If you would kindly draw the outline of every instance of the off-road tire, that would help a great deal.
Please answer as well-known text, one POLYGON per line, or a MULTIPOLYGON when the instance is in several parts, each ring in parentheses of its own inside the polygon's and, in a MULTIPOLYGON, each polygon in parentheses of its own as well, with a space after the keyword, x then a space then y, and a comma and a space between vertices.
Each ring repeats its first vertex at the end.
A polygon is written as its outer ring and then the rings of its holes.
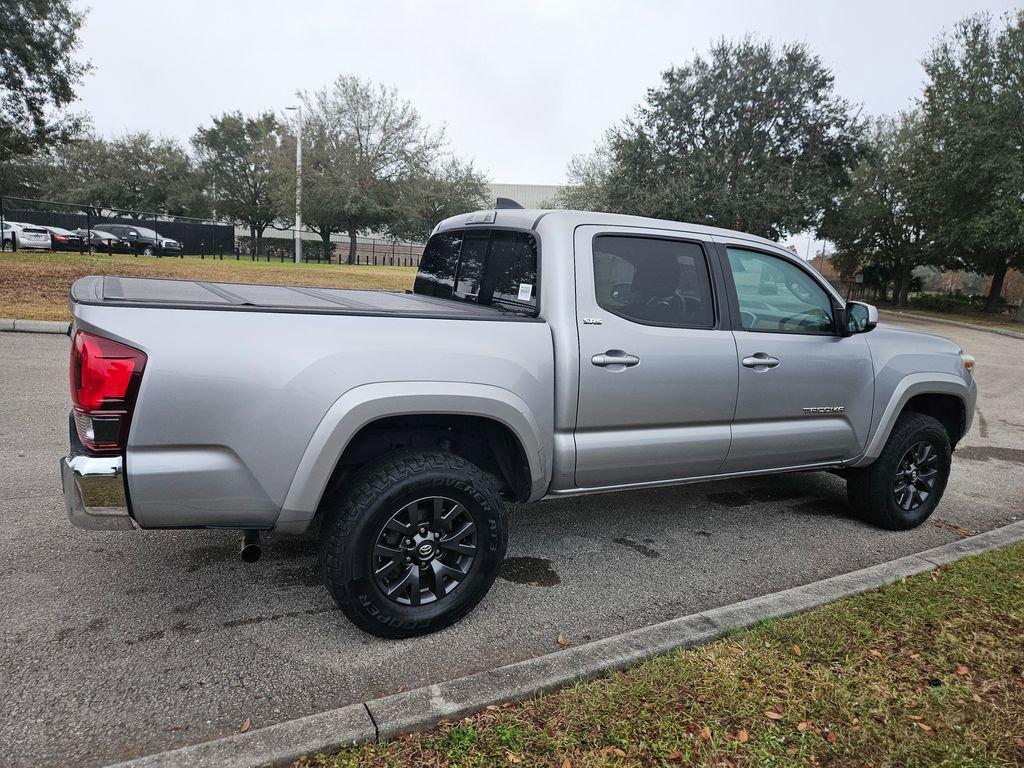
POLYGON ((492 478, 472 463, 457 455, 440 451, 403 451, 389 454, 361 468, 346 485, 346 489, 323 518, 320 536, 320 566, 328 589, 344 615, 363 631, 385 638, 401 638, 431 633, 453 624, 469 613, 491 588, 503 561, 507 545, 507 523, 503 501, 492 478), (401 605, 387 596, 372 574, 374 546, 381 531, 392 515, 415 499, 442 495, 457 502, 471 515, 477 531, 477 553, 464 579, 449 594, 426 605, 401 605))
POLYGON ((868 467, 851 471, 847 479, 848 499, 855 512, 863 519, 888 530, 906 530, 918 526, 930 516, 940 501, 947 483, 951 465, 952 451, 948 434, 942 424, 934 418, 920 413, 906 412, 899 417, 879 457, 868 467), (913 510, 903 509, 897 501, 894 491, 898 469, 903 458, 911 448, 921 442, 929 444, 937 454, 937 473, 936 484, 925 500, 913 510))

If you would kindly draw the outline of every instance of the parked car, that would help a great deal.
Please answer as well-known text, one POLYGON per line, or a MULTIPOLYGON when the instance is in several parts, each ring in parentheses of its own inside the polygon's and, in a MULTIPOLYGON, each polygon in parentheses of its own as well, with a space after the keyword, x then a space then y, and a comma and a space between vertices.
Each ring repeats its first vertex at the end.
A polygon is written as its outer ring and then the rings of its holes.
POLYGON ((345 615, 365 631, 385 637, 411 636, 440 629, 464 617, 488 591, 501 566, 507 543, 506 503, 785 472, 827 469, 847 479, 850 505, 864 519, 892 531, 913 528, 931 516, 946 488, 953 450, 971 426, 977 393, 973 358, 944 338, 878 326, 876 308, 844 299, 806 263, 767 239, 705 226, 602 213, 500 209, 455 216, 439 223, 426 246, 412 292, 401 293, 102 277, 82 277, 70 290, 73 315, 71 449, 61 468, 70 521, 83 528, 235 528, 244 531, 242 557, 256 559, 260 531, 301 532, 318 520, 321 565, 328 589, 345 615))
POLYGON ((42 227, 49 232, 51 236, 51 249, 57 251, 73 251, 78 252, 82 250, 83 246, 83 241, 82 237, 74 232, 60 227, 46 225, 42 227))
POLYGON ((163 236, 154 230, 149 228, 139 226, 122 224, 104 224, 104 230, 130 242, 134 251, 147 256, 160 254, 179 255, 182 250, 181 244, 177 241, 163 236))
POLYGON ((90 229, 81 228, 73 231, 87 242, 90 252, 102 252, 129 253, 133 250, 131 241, 100 229, 90 229))
POLYGON ((49 250, 51 246, 51 235, 46 228, 26 223, 5 221, 3 225, 3 247, 21 250, 49 250))

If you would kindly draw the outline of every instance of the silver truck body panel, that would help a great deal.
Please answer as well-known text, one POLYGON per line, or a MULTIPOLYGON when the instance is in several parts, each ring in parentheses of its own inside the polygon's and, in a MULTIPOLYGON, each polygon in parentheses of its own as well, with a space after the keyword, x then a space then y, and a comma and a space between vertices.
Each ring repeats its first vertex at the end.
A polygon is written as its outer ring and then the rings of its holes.
MULTIPOLYGON (((129 437, 125 469, 133 514, 141 527, 210 527, 269 528, 275 525, 310 441, 336 402, 352 389, 383 382, 430 382, 434 388, 452 386, 456 402, 458 385, 474 384, 514 393, 517 405, 535 433, 519 438, 533 449, 537 484, 547 485, 551 454, 553 365, 550 334, 544 322, 471 322, 437 319, 259 312, 215 312, 75 304, 75 326, 139 348, 149 356, 129 437)), ((312 518, 316 503, 306 508, 289 508, 289 518, 312 518)), ((309 481, 321 490, 327 478, 312 472, 309 481)), ((293 498, 312 499, 295 488, 293 498)), ((340 453, 325 461, 332 468, 340 453)))
POLYGON ((611 214, 503 209, 452 217, 434 230, 498 226, 534 232, 539 244, 539 318, 524 318, 475 305, 411 294, 84 277, 72 290, 74 326, 131 345, 149 356, 123 459, 131 512, 140 527, 221 527, 302 530, 313 516, 332 471, 353 436, 376 419, 407 414, 478 415, 506 425, 521 443, 530 470, 529 497, 578 494, 789 470, 864 465, 877 457, 906 401, 921 393, 953 394, 963 402, 969 427, 977 391, 955 345, 941 338, 882 328, 849 337, 742 331, 731 319, 724 245, 759 250, 787 260, 809 273, 838 308, 843 300, 815 272, 772 241, 722 229, 611 214), (710 330, 639 325, 597 307, 589 242, 601 231, 697 240, 714 266, 718 323, 710 330), (641 358, 633 368, 597 367, 590 359, 611 350, 624 350, 641 358), (770 370, 753 370, 739 361, 757 352, 772 354, 782 362, 770 370))
MULTIPOLYGON (((602 309, 595 300, 592 246, 594 238, 603 233, 620 234, 620 227, 578 226, 575 231, 577 316, 601 320, 599 324, 578 323, 580 376, 575 435, 576 460, 575 477, 577 487, 589 488, 635 482, 668 481, 687 477, 713 475, 722 467, 730 448, 732 421, 736 405, 738 366, 735 345, 729 330, 684 328, 642 325, 602 309), (640 363, 630 368, 600 367, 590 364, 593 356, 617 349, 640 358, 640 363)), ((628 228, 630 234, 665 235, 663 230, 628 228)), ((699 235, 680 231, 672 234, 683 240, 699 242, 699 235)))

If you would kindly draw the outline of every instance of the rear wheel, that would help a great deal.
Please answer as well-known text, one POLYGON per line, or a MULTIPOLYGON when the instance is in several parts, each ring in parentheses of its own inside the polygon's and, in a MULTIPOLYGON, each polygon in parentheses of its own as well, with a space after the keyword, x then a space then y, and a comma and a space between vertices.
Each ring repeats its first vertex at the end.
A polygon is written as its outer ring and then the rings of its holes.
POLYGON ((951 466, 951 449, 949 437, 941 423, 932 417, 908 411, 899 417, 880 456, 868 467, 852 471, 848 478, 848 497, 855 511, 865 519, 888 530, 903 530, 916 527, 929 517, 939 502, 946 486, 951 466))
POLYGON ((456 455, 433 451, 393 453, 362 469, 353 480, 338 506, 325 517, 321 531, 321 562, 328 589, 345 615, 362 630, 387 638, 408 637, 437 631, 459 620, 477 605, 493 584, 504 557, 507 541, 507 527, 503 503, 492 479, 475 465, 456 455))

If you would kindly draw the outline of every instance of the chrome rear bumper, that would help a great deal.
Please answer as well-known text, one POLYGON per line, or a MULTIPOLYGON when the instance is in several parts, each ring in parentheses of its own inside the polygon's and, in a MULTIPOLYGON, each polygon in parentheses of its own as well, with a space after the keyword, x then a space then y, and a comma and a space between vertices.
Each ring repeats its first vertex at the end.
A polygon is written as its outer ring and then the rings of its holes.
POLYGON ((61 475, 64 494, 69 519, 75 527, 92 530, 117 530, 132 529, 136 527, 128 509, 123 476, 123 460, 121 456, 102 457, 78 455, 61 459, 61 475))

